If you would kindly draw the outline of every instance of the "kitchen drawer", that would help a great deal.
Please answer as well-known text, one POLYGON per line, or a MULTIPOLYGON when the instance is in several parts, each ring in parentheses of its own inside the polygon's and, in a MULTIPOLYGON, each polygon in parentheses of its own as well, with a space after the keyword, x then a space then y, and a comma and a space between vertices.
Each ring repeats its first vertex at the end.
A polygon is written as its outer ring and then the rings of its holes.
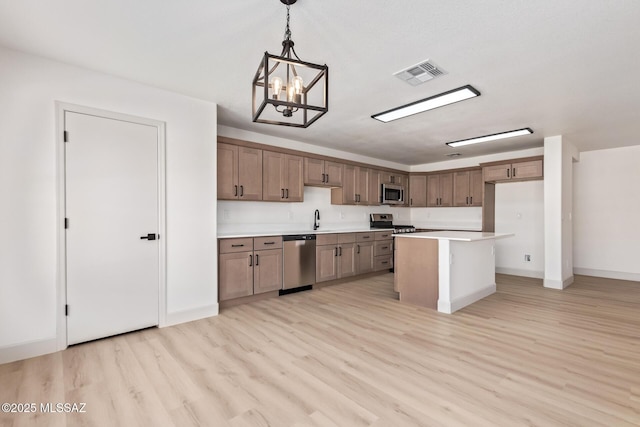
POLYGON ((391 230, 387 231, 381 231, 375 232, 375 239, 376 241, 383 240, 392 240, 393 236, 393 232, 394 231, 391 230))
POLYGON ((219 239, 219 253, 231 253, 240 252, 253 251, 253 238, 236 238, 232 239, 219 239))
POLYGON ((376 241, 374 245, 374 256, 391 255, 393 249, 392 246, 392 241, 390 240, 388 241, 376 241))
POLYGON ((393 268, 392 257, 390 256, 387 256, 383 257, 376 257, 374 260, 374 271, 380 271, 393 268))
POLYGON ((282 236, 269 236, 265 237, 258 237, 254 238, 254 250, 259 251, 257 250, 279 249, 283 247, 283 243, 282 236))
POLYGON ((332 234, 317 234, 316 237, 316 244, 317 246, 328 245, 337 245, 338 241, 338 235, 334 233, 330 233, 332 234))
POLYGON ((356 236, 356 242, 370 242, 374 241, 374 233, 372 232, 368 233, 357 233, 356 236))
POLYGON ((352 243, 356 241, 356 233, 342 233, 338 234, 338 243, 352 243))

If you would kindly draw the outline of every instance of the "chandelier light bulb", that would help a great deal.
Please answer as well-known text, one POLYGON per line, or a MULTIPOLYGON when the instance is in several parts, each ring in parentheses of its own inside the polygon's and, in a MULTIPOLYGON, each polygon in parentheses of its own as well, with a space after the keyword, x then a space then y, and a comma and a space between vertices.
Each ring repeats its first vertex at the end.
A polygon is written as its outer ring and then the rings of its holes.
POLYGON ((276 76, 272 80, 271 84, 272 88, 272 93, 273 99, 279 99, 279 95, 281 90, 283 86, 283 82, 281 78, 276 76))
POLYGON ((303 80, 301 76, 297 76, 293 78, 293 84, 296 96, 297 95, 302 95, 303 89, 303 80))

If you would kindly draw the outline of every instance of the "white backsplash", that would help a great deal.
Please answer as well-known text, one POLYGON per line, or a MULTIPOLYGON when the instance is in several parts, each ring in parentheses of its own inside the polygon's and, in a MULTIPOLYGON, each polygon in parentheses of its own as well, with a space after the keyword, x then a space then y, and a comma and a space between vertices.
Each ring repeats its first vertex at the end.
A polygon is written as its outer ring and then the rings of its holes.
POLYGON ((446 207, 426 208, 411 208, 411 222, 416 228, 431 229, 439 229, 460 230, 481 231, 482 227, 482 207, 446 207))
POLYGON ((313 231, 314 212, 317 208, 320 212, 320 231, 331 230, 364 229, 369 228, 369 213, 392 213, 396 224, 411 224, 411 218, 410 209, 385 206, 344 206, 331 204, 331 192, 330 188, 304 187, 304 202, 300 203, 259 202, 241 201, 218 201, 218 234, 263 232, 292 233, 313 231))

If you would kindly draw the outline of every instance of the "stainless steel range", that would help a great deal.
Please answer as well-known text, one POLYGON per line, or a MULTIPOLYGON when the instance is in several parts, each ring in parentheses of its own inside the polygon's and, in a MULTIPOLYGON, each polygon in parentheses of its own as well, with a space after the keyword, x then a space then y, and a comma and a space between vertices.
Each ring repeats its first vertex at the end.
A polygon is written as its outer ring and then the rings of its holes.
POLYGON ((412 233, 416 232, 415 226, 409 225, 403 225, 393 224, 393 215, 389 213, 383 214, 370 214, 370 229, 387 229, 394 228, 394 234, 405 233, 412 233))

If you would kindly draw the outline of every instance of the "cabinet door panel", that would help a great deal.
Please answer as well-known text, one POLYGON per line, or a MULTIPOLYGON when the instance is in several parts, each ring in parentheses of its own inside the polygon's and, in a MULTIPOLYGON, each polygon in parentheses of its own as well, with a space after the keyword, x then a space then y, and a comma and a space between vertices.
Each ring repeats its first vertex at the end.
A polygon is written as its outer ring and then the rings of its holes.
POLYGON ((357 270, 357 274, 362 274, 370 272, 374 270, 374 242, 370 242, 364 243, 356 243, 357 270))
POLYGON ((357 203, 363 205, 368 205, 369 203, 370 190, 369 189, 370 184, 369 179, 369 169, 367 168, 357 167, 357 189, 358 199, 357 203))
POLYGON ((440 175, 428 175, 427 178, 427 207, 435 207, 439 205, 440 191, 440 175))
POLYGON ((217 198, 221 200, 238 199, 238 146, 220 143, 217 146, 217 198))
POLYGON ((339 278, 347 277, 352 276, 356 274, 356 243, 351 243, 349 244, 342 244, 339 248, 339 278))
POLYGON ((338 275, 337 266, 337 246, 331 245, 325 246, 316 246, 316 282, 320 282, 337 279, 338 275))
POLYGON ((531 161, 515 163, 512 164, 512 178, 535 178, 543 176, 543 164, 542 160, 534 160, 536 161, 531 161))
POLYGON ((285 200, 289 202, 302 202, 304 197, 303 174, 303 157, 288 155, 285 158, 285 171, 286 173, 284 183, 285 181, 285 200))
POLYGON ((342 185, 343 204, 356 204, 356 195, 357 187, 356 189, 357 179, 357 167, 350 165, 344 165, 343 186, 342 185))
POLYGON ((254 270, 253 293, 256 294, 265 292, 278 290, 282 288, 283 281, 282 272, 283 264, 282 249, 256 251, 254 254, 254 270))
POLYGON ((453 186, 454 190, 454 206, 468 206, 470 202, 469 203, 470 191, 470 182, 469 171, 464 171, 460 172, 454 172, 454 182, 453 186))
POLYGON ((511 171, 510 173, 511 165, 509 164, 502 164, 504 165, 488 166, 483 168, 483 180, 486 182, 505 180, 510 179, 511 171))
POLYGON ((453 173, 440 174, 440 206, 453 206, 453 173))
POLYGON ((427 177, 418 175, 419 176, 411 176, 409 179, 409 205, 413 207, 423 207, 427 206, 427 177))
POLYGON ((238 182, 240 186, 239 199, 244 200, 262 200, 263 154, 262 150, 243 147, 238 147, 238 182))
POLYGON ((324 172, 326 175, 327 181, 326 185, 339 187, 343 185, 343 164, 335 162, 325 161, 324 168, 324 172))
POLYGON ((262 181, 263 189, 262 200, 267 201, 284 201, 286 183, 283 181, 285 170, 285 155, 280 153, 265 151, 263 153, 263 166, 262 181))
POLYGON ((323 178, 324 170, 324 161, 319 159, 304 157, 304 185, 325 185, 323 178))
POLYGON ((475 170, 470 172, 469 176, 470 188, 470 194, 469 192, 471 206, 482 206, 483 201, 482 200, 483 181, 482 170, 475 170))
POLYGON ((240 297, 253 295, 253 268, 252 266, 253 252, 242 252, 240 253, 228 253, 219 255, 219 301, 223 301, 240 297))

